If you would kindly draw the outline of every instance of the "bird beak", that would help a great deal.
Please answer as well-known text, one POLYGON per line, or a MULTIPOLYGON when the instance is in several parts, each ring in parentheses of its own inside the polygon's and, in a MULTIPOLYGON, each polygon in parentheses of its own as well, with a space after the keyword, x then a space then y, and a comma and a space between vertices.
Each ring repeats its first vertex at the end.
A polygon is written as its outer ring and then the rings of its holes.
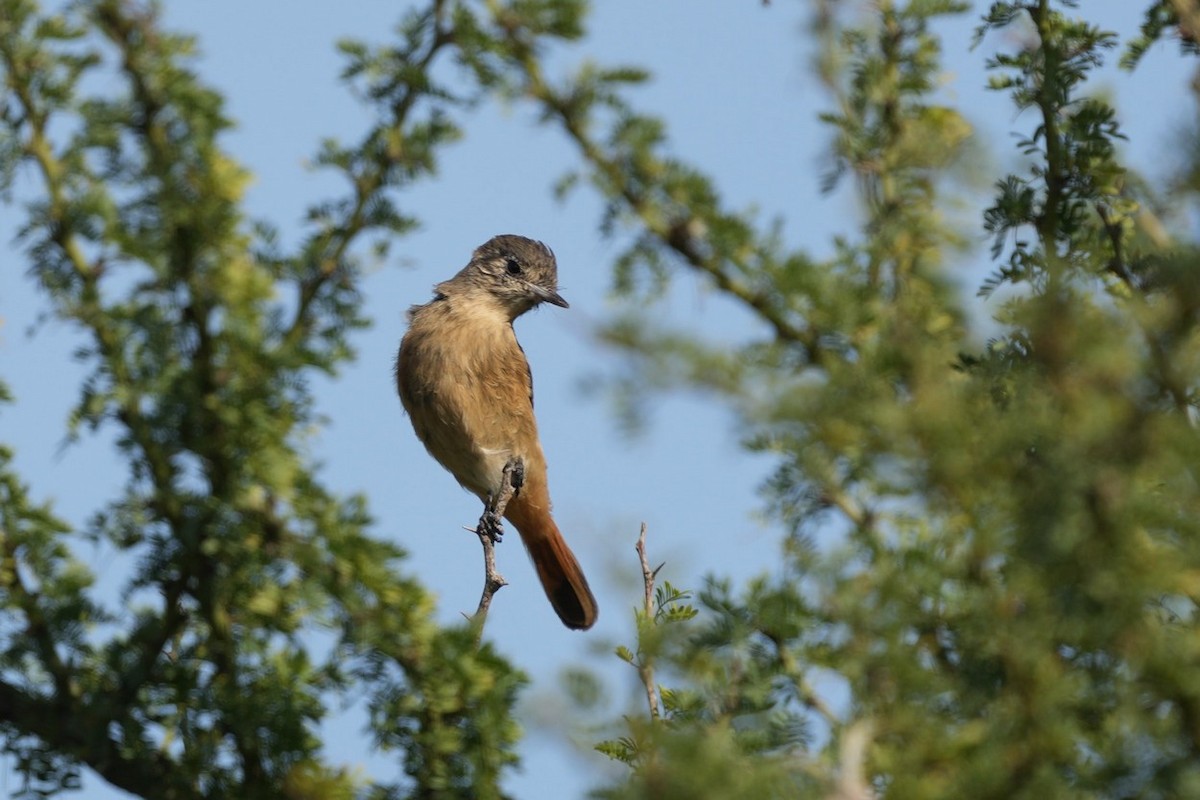
POLYGON ((547 302, 560 307, 569 308, 569 304, 557 291, 550 289, 531 283, 528 284, 530 289, 538 299, 540 301, 547 302))

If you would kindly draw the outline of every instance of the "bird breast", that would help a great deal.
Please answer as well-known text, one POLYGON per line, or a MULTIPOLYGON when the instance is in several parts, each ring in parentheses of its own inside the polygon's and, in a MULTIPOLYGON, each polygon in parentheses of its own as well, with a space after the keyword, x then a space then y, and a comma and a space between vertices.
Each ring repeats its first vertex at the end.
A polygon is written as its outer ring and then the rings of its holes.
POLYGON ((533 415, 530 374, 526 358, 504 313, 483 303, 457 302, 457 298, 442 298, 410 312, 410 329, 403 338, 397 360, 397 384, 402 403, 411 417, 415 431, 429 452, 466 488, 484 500, 501 485, 503 466, 512 455, 521 456, 527 467, 544 468, 533 415))

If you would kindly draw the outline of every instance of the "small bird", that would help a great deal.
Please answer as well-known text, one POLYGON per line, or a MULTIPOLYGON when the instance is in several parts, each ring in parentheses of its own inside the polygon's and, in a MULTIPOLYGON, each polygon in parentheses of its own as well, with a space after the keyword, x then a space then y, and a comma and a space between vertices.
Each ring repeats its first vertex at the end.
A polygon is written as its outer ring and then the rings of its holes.
POLYGON ((400 344, 395 369, 398 394, 417 435, 431 455, 486 504, 502 488, 504 467, 513 456, 520 459, 524 467, 523 481, 503 512, 519 533, 554 610, 569 629, 588 629, 595 623, 599 609, 580 566, 551 516, 546 464, 534 418, 531 370, 513 329, 514 319, 544 302, 566 308, 569 304, 557 293, 557 266, 554 254, 544 243, 516 235, 499 235, 475 250, 469 263, 452 278, 436 285, 432 302, 409 309, 409 327, 400 344))

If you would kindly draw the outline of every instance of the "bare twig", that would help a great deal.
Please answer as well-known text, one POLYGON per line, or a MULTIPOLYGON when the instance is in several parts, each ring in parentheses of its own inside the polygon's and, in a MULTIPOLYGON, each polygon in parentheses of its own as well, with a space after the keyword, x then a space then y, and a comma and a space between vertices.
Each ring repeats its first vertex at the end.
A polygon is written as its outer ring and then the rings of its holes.
POLYGON ((495 544, 501 540, 503 534, 502 521, 504 511, 511 499, 519 492, 524 480, 524 466, 521 458, 513 456, 504 466, 500 489, 487 503, 476 527, 472 530, 479 538, 483 549, 485 572, 485 583, 476 612, 471 618, 476 627, 476 640, 481 640, 483 627, 494 594, 508 583, 496 568, 495 555, 495 544))
MULTIPOLYGON (((647 630, 653 623, 655 614, 654 593, 654 583, 656 576, 662 565, 651 570, 645 548, 645 542, 647 527, 644 521, 641 525, 640 533, 636 546, 641 566, 644 586, 644 611, 647 630)), ((644 653, 639 652, 637 663, 639 676, 645 688, 651 719, 657 721, 660 717, 660 703, 655 682, 652 662, 646 659, 644 653)), ((640 640, 642 631, 638 631, 640 640)))
POLYGON ((645 549, 645 539, 647 531, 647 527, 644 521, 641 526, 639 538, 636 547, 642 569, 644 588, 644 608, 647 618, 651 616, 654 610, 653 599, 654 580, 659 568, 654 570, 650 569, 645 549))

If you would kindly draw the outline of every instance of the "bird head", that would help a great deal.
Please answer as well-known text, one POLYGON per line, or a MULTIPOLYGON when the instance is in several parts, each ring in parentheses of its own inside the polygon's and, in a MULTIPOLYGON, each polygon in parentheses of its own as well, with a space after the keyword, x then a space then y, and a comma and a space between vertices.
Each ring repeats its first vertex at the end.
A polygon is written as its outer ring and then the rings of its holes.
POLYGON ((544 302, 567 308, 569 303, 557 292, 557 266, 554 254, 544 243, 516 235, 499 235, 489 240, 475 250, 469 263, 453 280, 469 283, 473 288, 486 291, 509 311, 513 319, 544 302))

